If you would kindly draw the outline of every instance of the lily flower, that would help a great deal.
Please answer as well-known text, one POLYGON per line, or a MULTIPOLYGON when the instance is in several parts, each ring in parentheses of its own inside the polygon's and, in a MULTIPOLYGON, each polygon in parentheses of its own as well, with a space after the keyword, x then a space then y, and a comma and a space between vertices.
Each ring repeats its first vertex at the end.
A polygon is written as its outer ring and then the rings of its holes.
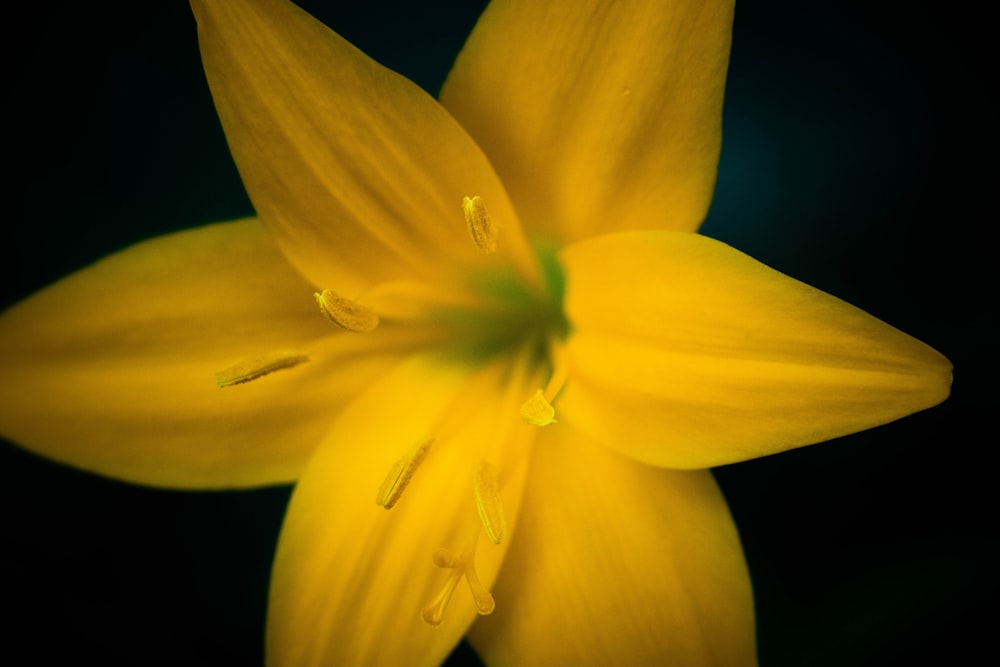
POLYGON ((721 143, 721 111, 733 16, 732 1, 494 1, 480 18, 437 100, 375 62, 293 4, 282 0, 192 0, 206 72, 227 139, 258 217, 195 228, 142 242, 61 280, 0 315, 0 432, 40 455, 130 482, 182 489, 227 489, 295 482, 274 563, 268 619, 267 661, 272 665, 439 664, 464 636, 488 664, 755 664, 753 594, 737 531, 709 468, 788 450, 889 422, 940 403, 949 393, 952 366, 935 350, 858 309, 769 268, 726 245, 696 233, 711 201, 721 143))

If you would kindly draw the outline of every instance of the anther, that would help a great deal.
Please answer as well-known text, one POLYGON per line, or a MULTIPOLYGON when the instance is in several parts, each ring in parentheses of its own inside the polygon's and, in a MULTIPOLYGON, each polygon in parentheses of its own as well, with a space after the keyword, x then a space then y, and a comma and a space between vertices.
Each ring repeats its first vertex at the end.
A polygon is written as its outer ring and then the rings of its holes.
POLYGON ((473 485, 476 504, 480 519, 490 540, 496 544, 500 543, 505 534, 506 528, 505 517, 499 494, 499 487, 496 469, 484 459, 479 464, 473 473, 473 485))
POLYGON ((469 232, 475 245, 482 251, 486 253, 496 252, 497 245, 496 240, 498 231, 487 211, 483 200, 478 196, 463 198, 463 209, 469 232))
POLYGON ((406 455, 394 463, 379 488, 376 497, 376 504, 388 510, 392 508, 399 499, 411 480, 418 466, 424 458, 434 439, 428 439, 415 444, 406 455))
POLYGON ((523 404, 520 410, 521 418, 527 423, 538 426, 545 426, 558 422, 555 418, 555 410, 551 404, 546 399, 542 390, 537 390, 535 394, 523 404))
POLYGON ((442 548, 437 550, 432 556, 432 560, 437 567, 450 569, 445 585, 435 598, 421 611, 421 618, 430 625, 438 625, 442 622, 444 613, 460 580, 464 576, 470 588, 477 611, 481 615, 489 615, 495 608, 495 600, 482 584, 474 567, 474 555, 470 552, 455 554, 447 549, 442 548))
POLYGON ((375 329, 379 323, 379 316, 374 310, 336 294, 327 288, 321 293, 314 293, 314 297, 321 311, 328 319, 344 329, 357 333, 366 333, 375 329))
POLYGON ((216 383, 218 387, 222 388, 249 382, 279 370, 288 369, 308 361, 308 356, 303 352, 292 350, 278 350, 242 361, 215 374, 216 383))

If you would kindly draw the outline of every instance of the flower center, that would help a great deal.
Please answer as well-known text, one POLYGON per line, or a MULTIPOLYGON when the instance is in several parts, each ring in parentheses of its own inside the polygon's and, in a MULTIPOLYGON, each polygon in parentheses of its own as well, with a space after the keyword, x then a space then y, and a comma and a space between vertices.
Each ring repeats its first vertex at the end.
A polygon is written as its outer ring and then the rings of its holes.
POLYGON ((563 312, 565 280, 555 249, 549 245, 537 244, 535 251, 543 279, 541 289, 528 285, 512 270, 496 269, 469 277, 477 299, 476 306, 471 308, 442 308, 431 314, 431 318, 442 324, 451 334, 450 350, 464 361, 483 362, 500 355, 517 355, 529 348, 535 363, 547 363, 551 361, 551 347, 565 339, 571 328, 563 312))

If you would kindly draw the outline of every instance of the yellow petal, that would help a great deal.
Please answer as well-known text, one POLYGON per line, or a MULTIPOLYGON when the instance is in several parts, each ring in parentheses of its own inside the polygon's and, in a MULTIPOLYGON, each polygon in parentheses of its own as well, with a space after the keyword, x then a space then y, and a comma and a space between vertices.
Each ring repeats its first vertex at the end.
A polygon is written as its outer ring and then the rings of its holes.
POLYGON ((450 571, 433 565, 432 555, 442 547, 456 554, 476 543, 474 562, 484 590, 490 590, 511 538, 524 481, 528 448, 538 429, 520 422, 518 404, 537 377, 508 382, 502 364, 478 372, 416 356, 379 381, 343 413, 296 486, 281 533, 272 579, 268 626, 268 665, 438 665, 459 641, 477 613, 470 587, 462 580, 436 628, 422 620, 421 612, 445 586, 450 571), (499 472, 498 485, 507 520, 507 531, 497 545, 486 536, 477 506, 475 479, 483 458, 499 472), (402 492, 389 503, 382 502, 395 493, 388 488, 403 475, 402 492), (402 457, 416 466, 408 472, 393 464, 402 457), (412 445, 430 442, 419 455, 412 445))
POLYGON ((700 468, 749 459, 869 428, 935 405, 949 395, 951 363, 930 347, 844 302, 783 275, 722 243, 697 235, 668 232, 630 232, 597 238, 572 246, 563 254, 568 284, 566 307, 575 331, 567 347, 573 376, 556 404, 557 414, 607 445, 641 461, 670 467, 700 468))
POLYGON ((380 282, 407 280, 454 284, 456 272, 490 263, 512 263, 534 281, 536 268, 508 197, 485 156, 454 119, 432 98, 403 77, 383 68, 299 8, 283 0, 250 0, 243 2, 194 0, 202 56, 214 100, 236 163, 255 208, 292 262, 317 285, 355 300, 380 282), (478 248, 469 231, 462 205, 466 197, 481 197, 498 232, 496 252, 488 256, 478 248))
POLYGON ((109 257, 62 280, 6 311, 0 320, 0 432, 34 452, 85 469, 129 481, 173 487, 206 488, 251 486, 293 480, 329 427, 337 409, 367 379, 379 374, 394 358, 389 330, 376 339, 347 334, 331 335, 331 327, 317 311, 310 286, 290 267, 256 219, 208 226, 147 241, 109 257), (271 364, 275 372, 252 382, 219 388, 216 373, 232 379, 266 369, 271 364))
POLYGON ((531 233, 547 234, 565 242, 616 229, 655 228, 689 231, 697 229, 707 211, 713 191, 721 142, 721 110, 731 35, 732 1, 688 1, 618 2, 563 0, 554 2, 493 2, 483 14, 442 90, 441 100, 489 155, 531 233))
POLYGON ((470 633, 471 642, 488 665, 663 665, 744 667, 756 664, 752 591, 739 539, 722 495, 708 471, 670 471, 636 463, 604 449, 580 434, 562 425, 544 431, 537 444, 522 507, 518 534, 496 586, 497 611, 477 621, 470 633))

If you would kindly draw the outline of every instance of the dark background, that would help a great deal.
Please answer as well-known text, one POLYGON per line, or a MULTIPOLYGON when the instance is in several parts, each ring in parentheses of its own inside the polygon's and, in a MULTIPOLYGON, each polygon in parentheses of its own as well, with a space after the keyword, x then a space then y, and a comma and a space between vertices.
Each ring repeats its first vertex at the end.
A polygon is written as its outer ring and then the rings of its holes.
MULTIPOLYGON (((866 0, 821 3, 769 0, 738 5, 725 119, 725 140, 715 203, 703 230, 804 281, 838 295, 936 347, 957 365, 953 397, 940 407, 852 437, 716 470, 741 532, 756 591, 761 663, 763 667, 971 663, 980 650, 993 653, 1000 546, 995 525, 992 454, 998 440, 986 416, 997 404, 987 313, 994 310, 992 242, 996 108, 986 98, 996 79, 987 76, 986 18, 937 3, 866 0)), ((185 2, 38 2, 9 20, 3 45, 4 205, 2 307, 110 252, 155 234, 251 212, 228 152, 201 72, 193 19, 185 2)), ((12 665, 260 665, 269 562, 289 489, 228 493, 180 493, 131 486, 62 467, 5 444, 0 449, 0 603, 7 621, 0 626, 0 661, 12 665)), ((427 3, 355 1, 304 5, 375 58, 436 92, 482 5, 472 2, 427 3)), ((464 645, 452 658, 456 665, 472 658, 464 645)))

